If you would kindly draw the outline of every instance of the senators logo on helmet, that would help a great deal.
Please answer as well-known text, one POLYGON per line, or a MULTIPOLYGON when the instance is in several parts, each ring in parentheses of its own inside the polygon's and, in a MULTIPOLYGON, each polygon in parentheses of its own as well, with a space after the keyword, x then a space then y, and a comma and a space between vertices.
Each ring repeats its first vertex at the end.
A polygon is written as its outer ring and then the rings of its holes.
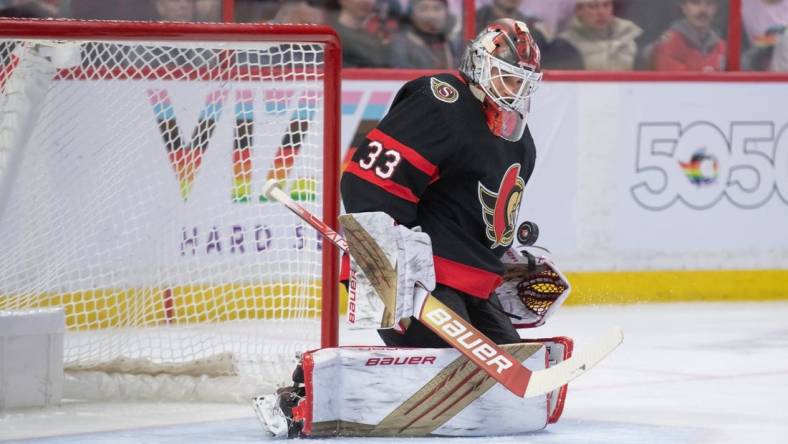
POLYGON ((519 175, 521 168, 520 163, 509 166, 496 192, 488 189, 479 181, 478 194, 482 209, 482 216, 486 226, 486 236, 492 243, 491 250, 500 246, 510 246, 513 241, 516 223, 525 183, 519 175))

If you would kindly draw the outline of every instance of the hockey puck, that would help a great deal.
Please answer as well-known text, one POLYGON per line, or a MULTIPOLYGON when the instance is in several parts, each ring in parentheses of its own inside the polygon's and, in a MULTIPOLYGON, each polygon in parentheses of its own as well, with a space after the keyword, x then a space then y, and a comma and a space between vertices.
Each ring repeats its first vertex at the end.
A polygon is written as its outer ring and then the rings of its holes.
POLYGON ((539 234, 539 230, 537 224, 530 221, 526 221, 519 225, 517 232, 517 238, 518 242, 524 246, 530 246, 534 244, 538 238, 539 234))

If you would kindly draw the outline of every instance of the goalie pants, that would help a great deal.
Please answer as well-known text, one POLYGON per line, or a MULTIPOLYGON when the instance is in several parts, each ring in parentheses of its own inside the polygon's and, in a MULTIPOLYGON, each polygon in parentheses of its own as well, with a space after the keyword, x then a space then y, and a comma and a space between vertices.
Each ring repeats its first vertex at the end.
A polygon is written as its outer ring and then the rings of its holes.
MULTIPOLYGON (((501 309, 501 304, 496 295, 492 295, 489 299, 485 300, 460 292, 452 288, 438 284, 432 294, 479 330, 497 344, 506 344, 519 343, 521 339, 507 314, 501 309)), ((450 346, 427 327, 413 318, 411 324, 403 334, 392 329, 378 330, 379 334, 387 346, 396 347, 445 348, 450 346)))

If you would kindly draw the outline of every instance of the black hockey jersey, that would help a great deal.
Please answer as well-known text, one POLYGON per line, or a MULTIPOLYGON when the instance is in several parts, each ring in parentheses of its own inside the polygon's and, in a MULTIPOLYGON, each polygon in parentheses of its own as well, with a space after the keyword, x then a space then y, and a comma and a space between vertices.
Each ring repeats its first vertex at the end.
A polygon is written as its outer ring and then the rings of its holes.
POLYGON ((477 297, 487 298, 501 282, 504 269, 500 258, 511 245, 515 235, 517 216, 524 188, 533 171, 535 160, 535 147, 528 128, 519 142, 510 142, 492 134, 487 125, 481 102, 475 98, 463 80, 448 73, 411 80, 400 89, 388 113, 357 149, 341 177, 341 194, 347 213, 382 211, 407 227, 420 226, 432 239, 437 282, 477 297))

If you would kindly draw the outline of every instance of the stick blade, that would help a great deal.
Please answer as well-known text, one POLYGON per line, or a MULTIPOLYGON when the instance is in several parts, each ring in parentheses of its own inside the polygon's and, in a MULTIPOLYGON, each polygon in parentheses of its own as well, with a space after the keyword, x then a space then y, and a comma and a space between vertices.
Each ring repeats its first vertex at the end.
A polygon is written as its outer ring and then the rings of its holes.
POLYGON ((531 375, 531 379, 525 393, 525 398, 539 396, 552 391, 564 385, 589 371, 593 367, 619 346, 623 341, 623 332, 621 328, 615 326, 589 346, 578 352, 573 353, 572 357, 552 367, 540 371, 536 371, 531 375))

